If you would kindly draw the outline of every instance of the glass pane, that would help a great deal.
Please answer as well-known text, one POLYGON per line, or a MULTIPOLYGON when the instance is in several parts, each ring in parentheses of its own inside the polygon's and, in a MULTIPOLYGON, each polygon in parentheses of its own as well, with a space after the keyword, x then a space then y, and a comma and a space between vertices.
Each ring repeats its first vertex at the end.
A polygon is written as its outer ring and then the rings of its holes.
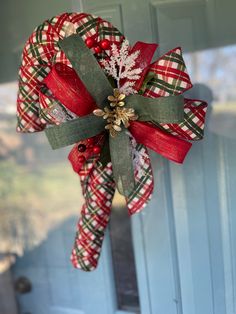
POLYGON ((0 242, 0 247, 2 250, 10 248, 11 253, 22 254, 25 249, 29 249, 36 246, 44 240, 49 232, 53 228, 65 219, 76 213, 76 209, 82 202, 80 195, 80 188, 76 176, 73 178, 71 170, 66 164, 67 154, 67 149, 61 150, 56 153, 50 149, 45 136, 43 132, 35 134, 17 134, 15 130, 16 121, 15 112, 16 83, 0 85, 0 154, 1 162, 0 164, 1 218, 0 238, 6 240, 0 242))
MULTIPOLYGON (((65 304, 69 289, 56 289, 55 284, 60 273, 62 280, 68 280, 67 270, 74 271, 69 259, 72 246, 78 212, 81 207, 83 200, 81 196, 78 178, 71 168, 67 160, 67 153, 68 149, 60 150, 56 153, 50 149, 44 133, 30 134, 17 134, 15 130, 16 122, 15 110, 17 87, 17 83, 0 84, 0 218, 0 314, 16 314, 16 307, 14 282, 18 282, 16 289, 21 313, 31 313, 36 309, 40 310, 39 304, 34 300, 34 295, 38 293, 38 301, 42 304, 41 313, 47 313, 47 307, 52 300, 47 305, 42 302, 50 289, 58 301, 58 306, 65 304), (32 285, 32 293, 28 292, 28 301, 24 303, 24 292, 22 292, 22 283, 17 280, 24 276, 32 285), (14 269, 14 280, 9 270, 13 263, 16 262, 14 269), (59 274, 49 279, 53 272, 59 274), (49 277, 46 272, 50 273, 49 277)), ((70 300, 73 305, 73 293, 70 300)))
POLYGON ((207 131, 219 136, 222 136, 226 139, 236 139, 235 129, 236 131, 236 100, 235 77, 236 66, 234 61, 236 53, 236 45, 222 47, 196 52, 186 54, 185 59, 194 85, 193 89, 186 93, 187 96, 196 97, 207 100, 209 105, 208 114, 208 122, 206 126, 207 131))

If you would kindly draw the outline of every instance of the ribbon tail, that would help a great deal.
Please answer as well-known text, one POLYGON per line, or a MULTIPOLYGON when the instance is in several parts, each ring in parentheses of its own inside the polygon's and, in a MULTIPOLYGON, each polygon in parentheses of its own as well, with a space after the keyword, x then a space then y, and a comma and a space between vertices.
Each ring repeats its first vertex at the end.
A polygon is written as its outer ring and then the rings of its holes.
POLYGON ((56 149, 67 146, 88 138, 95 136, 104 131, 105 121, 99 117, 92 114, 86 116, 63 123, 57 126, 49 127, 51 128, 46 128, 45 132, 52 149, 56 149))
POLYGON ((163 131, 149 123, 135 121, 130 124, 129 129, 131 133, 137 141, 139 143, 141 143, 168 159, 178 163, 183 163, 186 156, 192 145, 192 144, 184 140, 175 137, 163 131))
POLYGON ((151 160, 150 160, 147 148, 144 145, 136 143, 135 148, 136 153, 135 172, 135 188, 132 192, 126 199, 128 210, 129 215, 132 215, 141 211, 147 204, 150 199, 151 199, 154 186, 154 182, 151 164, 151 160))
POLYGON ((129 136, 126 132, 126 130, 122 130, 122 131, 117 133, 116 137, 109 137, 110 154, 111 157, 113 173, 115 182, 116 182, 116 186, 120 194, 124 195, 124 196, 128 197, 133 190, 135 186, 134 172, 133 165, 133 161, 131 148, 129 136))
POLYGON ((105 233, 110 217, 112 202, 115 190, 115 185, 112 174, 112 167, 110 162, 105 168, 98 167, 97 163, 90 160, 81 168, 79 172, 82 190, 85 201, 84 205, 83 205, 80 218, 78 222, 76 235, 71 257, 71 260, 74 267, 87 271, 92 271, 97 267, 104 238, 105 233), (104 192, 101 192, 102 188, 104 192))

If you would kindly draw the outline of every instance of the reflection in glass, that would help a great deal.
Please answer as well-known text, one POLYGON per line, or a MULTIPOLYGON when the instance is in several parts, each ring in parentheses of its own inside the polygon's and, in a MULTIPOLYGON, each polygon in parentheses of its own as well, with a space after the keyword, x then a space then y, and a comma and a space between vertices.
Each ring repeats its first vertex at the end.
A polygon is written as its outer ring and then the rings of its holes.
POLYGON ((0 253, 15 254, 22 255, 25 249, 30 249, 41 243, 46 237, 49 231, 54 228, 61 222, 72 215, 77 214, 78 208, 82 202, 80 191, 80 186, 77 178, 68 165, 66 155, 66 150, 61 150, 56 153, 51 150, 43 133, 31 134, 17 134, 15 130, 16 126, 15 105, 16 101, 17 83, 0 84, 0 197, 1 201, 0 206, 0 213, 1 217, 0 224, 0 253))
POLYGON ((207 89, 200 86, 195 86, 194 90, 185 94, 194 97, 199 97, 203 99, 207 99, 211 104, 208 124, 208 129, 215 134, 231 139, 236 139, 236 96, 235 79, 236 65, 235 61, 236 49, 236 45, 228 46, 185 54, 185 59, 190 75, 194 84, 201 83, 201 85, 205 85, 208 89, 207 95, 205 94, 207 89), (212 100, 208 91, 213 95, 212 100))

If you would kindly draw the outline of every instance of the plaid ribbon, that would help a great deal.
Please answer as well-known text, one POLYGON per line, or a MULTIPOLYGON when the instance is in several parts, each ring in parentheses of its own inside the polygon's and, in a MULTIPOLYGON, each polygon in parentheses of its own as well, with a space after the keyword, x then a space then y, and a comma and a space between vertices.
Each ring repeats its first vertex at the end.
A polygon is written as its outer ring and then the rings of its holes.
MULTIPOLYGON (((147 74, 148 75, 152 74, 153 78, 148 82, 147 87, 144 93, 144 96, 156 98, 157 97, 175 95, 181 94, 192 87, 182 55, 181 47, 177 47, 164 55, 151 65, 147 74)), ((179 138, 189 140, 199 140, 203 138, 205 117, 207 108, 207 103, 201 100, 185 99, 184 112, 184 121, 178 124, 158 124, 157 126, 169 133, 179 138)))
MULTIPOLYGON (((41 83, 51 70, 55 63, 61 63, 71 66, 70 62, 59 48, 58 41, 64 38, 69 24, 73 24, 77 32, 84 40, 97 34, 98 40, 107 39, 112 43, 120 44, 125 37, 110 23, 87 13, 64 13, 48 20, 36 28, 28 40, 24 48, 19 74, 19 88, 17 100, 17 132, 34 132, 41 131, 49 124, 55 124, 55 119, 51 114, 50 109, 56 105, 63 107, 59 101, 55 99, 48 89, 41 83)), ((98 156, 90 157, 83 165, 79 161, 79 157, 87 154, 78 152, 78 145, 82 143, 88 144, 86 140, 76 144, 69 155, 69 159, 74 169, 79 175, 85 200, 78 225, 75 242, 71 258, 74 266, 87 271, 94 269, 97 265, 104 235, 109 220, 112 201, 115 188, 111 162, 104 167, 98 165, 98 156)), ((152 79, 148 82, 143 95, 152 98, 181 94, 192 87, 181 52, 181 48, 175 48, 160 58, 148 68, 147 75, 151 75, 152 79)), ((147 150, 142 144, 133 143, 134 147, 140 158, 135 167, 135 173, 136 189, 126 199, 128 209, 130 215, 140 211, 147 203, 151 196, 153 189, 153 181, 151 165, 147 150)), ((184 121, 178 124, 157 124, 157 127, 179 138, 190 140, 198 140, 202 138, 207 104, 200 100, 185 99, 184 114, 184 121)), ((103 52, 97 56, 98 63, 103 56, 103 52)))
MULTIPOLYGON (((64 13, 46 21, 36 28, 26 43, 22 55, 22 62, 19 71, 19 87, 17 101, 17 132, 33 132, 42 131, 46 126, 44 116, 41 111, 45 112, 45 106, 43 109, 38 97, 44 93, 40 89, 42 82, 49 72, 54 64, 58 62, 66 64, 70 66, 70 62, 65 55, 60 49, 58 45, 58 41, 66 36, 66 32, 69 22, 73 24, 78 34, 85 40, 97 32, 98 36, 98 40, 107 39, 112 43, 120 43, 124 37, 119 31, 108 22, 103 20, 99 20, 92 15, 83 13, 64 13)), ((49 97, 48 106, 52 103, 49 97)), ((101 53, 99 58, 104 57, 101 53)), ((46 119, 47 124, 51 122, 46 119)), ((45 94, 45 102, 47 96, 45 94)))
MULTIPOLYGON (((81 213, 81 217, 78 222, 76 235, 71 257, 74 267, 82 269, 86 271, 90 271, 96 268, 100 254, 105 231, 109 221, 112 202, 115 190, 115 183, 113 178, 111 161, 104 167, 100 166, 96 157, 90 159, 80 168, 73 168, 79 174, 81 183, 82 191, 85 201, 81 213)), ((135 181, 136 187, 135 192, 126 199, 128 207, 129 213, 131 215, 142 209, 150 198, 153 190, 153 181, 151 163, 146 148, 139 144, 135 144, 138 153, 143 163, 135 168, 135 181)), ((69 155, 69 159, 75 167, 79 164, 78 159, 79 155, 76 144, 69 155)))
POLYGON ((103 168, 99 166, 97 162, 93 160, 88 160, 80 170, 79 172, 82 190, 84 196, 85 202, 82 208, 81 217, 78 223, 74 247, 72 251, 71 260, 73 264, 76 268, 80 268, 87 271, 90 271, 96 268, 99 257, 106 228, 109 221, 112 201, 115 190, 115 183, 113 179, 111 162, 107 164, 107 166, 103 168))

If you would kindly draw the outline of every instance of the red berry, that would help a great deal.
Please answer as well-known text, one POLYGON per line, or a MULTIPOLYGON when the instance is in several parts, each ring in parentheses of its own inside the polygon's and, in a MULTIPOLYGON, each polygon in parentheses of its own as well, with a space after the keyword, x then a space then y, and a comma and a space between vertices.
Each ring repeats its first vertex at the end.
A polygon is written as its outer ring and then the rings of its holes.
POLYGON ((79 144, 78 147, 78 151, 81 152, 85 152, 86 148, 86 145, 82 144, 79 144))
POLYGON ((110 41, 108 39, 104 39, 100 41, 99 44, 101 48, 101 49, 106 50, 110 49, 110 41))
POLYGON ((78 162, 80 163, 84 163, 86 159, 85 158, 85 157, 81 155, 81 156, 78 157, 78 162))
POLYGON ((101 150, 100 146, 94 146, 93 149, 94 154, 98 154, 102 151, 101 150))
POLYGON ((85 41, 85 45, 86 44, 88 48, 92 48, 94 46, 95 42, 93 38, 92 37, 88 37, 85 41))
POLYGON ((102 50, 100 46, 98 45, 97 44, 94 48, 95 53, 98 54, 102 52, 102 50))
POLYGON ((88 144, 91 145, 94 143, 94 139, 92 138, 88 138, 87 141, 88 144))

